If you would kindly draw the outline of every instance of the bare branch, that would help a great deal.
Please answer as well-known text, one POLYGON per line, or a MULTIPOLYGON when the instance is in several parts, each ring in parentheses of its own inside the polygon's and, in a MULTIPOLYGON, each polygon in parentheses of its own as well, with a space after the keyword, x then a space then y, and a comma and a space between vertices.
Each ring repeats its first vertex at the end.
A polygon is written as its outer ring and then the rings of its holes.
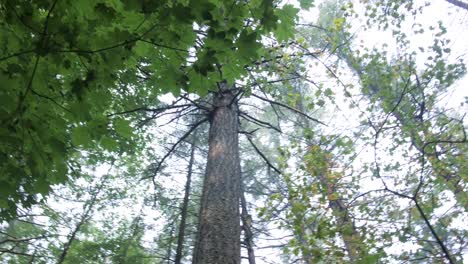
POLYGON ((121 115, 128 114, 140 111, 154 112, 159 113, 167 110, 185 107, 189 107, 194 105, 192 104, 183 104, 181 105, 172 105, 164 106, 157 108, 149 108, 144 106, 129 110, 113 113, 106 115, 109 117, 117 115, 121 115))
POLYGON ((249 136, 246 136, 246 137, 252 146, 255 150, 267 164, 270 168, 271 168, 276 172, 281 175, 282 173, 279 169, 274 166, 268 159, 258 148, 254 143, 249 136))
POLYGON ((204 118, 196 123, 181 137, 179 139, 175 144, 173 144, 169 151, 168 151, 158 163, 155 168, 152 176, 143 177, 142 180, 150 178, 152 178, 154 182, 154 180, 157 174, 165 160, 169 157, 178 145, 182 142, 199 126, 205 122, 208 121, 208 118, 204 118))
POLYGON ((281 129, 277 127, 276 127, 269 123, 255 118, 248 114, 244 112, 239 112, 239 114, 240 116, 245 118, 246 120, 251 121, 259 125, 264 127, 273 129, 279 132, 280 133, 282 133, 281 129))
POLYGON ((304 116, 305 117, 313 121, 321 124, 327 126, 326 124, 319 120, 315 118, 311 117, 303 112, 297 109, 282 103, 278 102, 262 97, 255 94, 253 94, 251 95, 261 100, 268 102, 268 103, 277 105, 287 109, 304 116))

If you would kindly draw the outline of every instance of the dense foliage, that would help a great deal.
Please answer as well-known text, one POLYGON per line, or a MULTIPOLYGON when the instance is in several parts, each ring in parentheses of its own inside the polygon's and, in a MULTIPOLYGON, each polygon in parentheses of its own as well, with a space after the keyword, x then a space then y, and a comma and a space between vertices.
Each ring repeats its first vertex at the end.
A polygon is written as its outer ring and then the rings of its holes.
POLYGON ((246 74, 244 67, 259 58, 263 52, 260 39, 273 30, 279 40, 284 40, 293 35, 292 27, 297 9, 288 4, 280 8, 271 1, 251 1, 239 4, 233 1, 137 1, 1 1, 0 6, 2 31, 1 40, 2 55, 0 59, 2 89, 1 94, 1 188, 0 206, 3 217, 13 216, 18 204, 28 207, 37 200, 36 194, 47 195, 52 184, 62 183, 79 169, 76 159, 78 154, 99 160, 115 153, 132 153, 132 142, 138 141, 139 135, 129 119, 115 114, 126 111, 146 110, 158 104, 157 96, 169 92, 178 95, 181 90, 204 95, 221 80, 233 81, 246 74))

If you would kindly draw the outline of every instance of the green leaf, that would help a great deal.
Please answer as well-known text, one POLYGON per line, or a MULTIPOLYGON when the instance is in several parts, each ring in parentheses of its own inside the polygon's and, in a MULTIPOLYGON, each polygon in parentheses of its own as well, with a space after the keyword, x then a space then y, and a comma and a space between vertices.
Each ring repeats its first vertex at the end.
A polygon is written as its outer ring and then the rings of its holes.
POLYGON ((0 208, 9 209, 9 207, 8 202, 2 199, 0 201, 0 208))
POLYGON ((71 137, 72 141, 72 143, 76 146, 87 146, 91 143, 92 139, 86 126, 80 126, 73 129, 71 137))
POLYGON ((191 92, 195 93, 201 96, 203 96, 207 95, 209 90, 212 89, 211 84, 212 84, 210 80, 206 77, 192 70, 189 74, 189 80, 188 91, 191 92))
POLYGON ((172 92, 176 96, 181 93, 180 92, 181 88, 178 82, 181 78, 182 77, 182 73, 177 69, 171 67, 167 67, 167 69, 163 70, 161 76, 156 82, 159 87, 161 87, 161 90, 165 92, 172 92))
POLYGON ((294 202, 296 203, 293 203, 291 210, 293 214, 299 215, 303 213, 306 208, 303 204, 299 202, 294 202))
POLYGON ((231 63, 227 63, 229 64, 223 66, 223 76, 226 80, 227 82, 231 84, 242 75, 245 71, 243 65, 237 62, 233 62, 231 63))
POLYGON ((118 149, 118 144, 114 139, 107 136, 103 136, 100 142, 102 147, 109 151, 117 151, 118 149))
POLYGON ((39 178, 34 185, 35 190, 39 193, 43 194, 47 194, 50 190, 50 183, 45 180, 47 179, 39 178))
POLYGON ((314 6, 313 2, 315 1, 313 0, 299 0, 300 7, 303 9, 307 10, 314 6))
POLYGON ((332 97, 334 93, 333 92, 330 88, 327 88, 324 92, 325 96, 330 98, 331 97, 332 97))
POLYGON ((133 133, 133 129, 130 125, 130 121, 123 119, 116 119, 114 122, 114 128, 117 133, 121 136, 125 138, 129 139, 132 137, 133 133))
POLYGON ((276 10, 276 14, 280 20, 275 31, 274 30, 275 35, 279 42, 280 41, 285 41, 289 39, 290 38, 294 37, 295 31, 295 23, 299 9, 294 7, 293 5, 287 4, 285 5, 284 5, 282 9, 280 9, 276 10))
POLYGON ((250 63, 252 59, 256 58, 257 56, 257 51, 263 46, 258 42, 257 41, 257 32, 253 31, 249 32, 248 28, 247 30, 242 31, 237 41, 236 45, 238 48, 237 52, 242 59, 247 63, 250 63))
POLYGON ((372 264, 379 263, 380 255, 381 254, 374 254, 370 255, 365 255, 367 256, 363 257, 362 262, 364 264, 372 264))

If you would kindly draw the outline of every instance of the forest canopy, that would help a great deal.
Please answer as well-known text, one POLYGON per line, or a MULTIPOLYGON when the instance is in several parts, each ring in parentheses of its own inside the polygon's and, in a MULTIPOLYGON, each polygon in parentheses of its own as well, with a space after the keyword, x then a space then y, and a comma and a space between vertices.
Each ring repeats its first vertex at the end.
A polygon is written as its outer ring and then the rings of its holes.
POLYGON ((468 199, 466 183, 468 175, 466 121, 468 95, 466 91, 466 43, 468 2, 451 0, 430 2, 411 0, 359 1, 336 0, 314 1, 253 0, 249 1, 194 0, 160 1, 136 0, 56 0, 22 1, 0 0, 0 232, 0 262, 5 263, 348 263, 461 263, 467 260, 467 220, 468 199))

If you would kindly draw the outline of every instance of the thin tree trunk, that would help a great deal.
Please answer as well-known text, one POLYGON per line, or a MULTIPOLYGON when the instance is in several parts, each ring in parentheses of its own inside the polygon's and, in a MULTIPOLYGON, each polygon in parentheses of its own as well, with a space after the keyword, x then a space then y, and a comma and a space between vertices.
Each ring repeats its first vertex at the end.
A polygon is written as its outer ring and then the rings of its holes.
MULTIPOLYGON (((368 254, 364 246, 363 238, 360 233, 356 228, 349 214, 347 209, 343 203, 341 195, 337 191, 335 185, 330 183, 328 179, 328 168, 324 175, 320 175, 319 179, 320 185, 328 190, 327 199, 333 214, 338 222, 338 226, 342 227, 338 231, 345 245, 346 251, 350 259, 350 263, 357 263, 360 257, 368 254)), ((302 124, 307 128, 312 128, 313 126, 309 120, 302 116, 302 124)), ((301 111, 305 111, 302 101, 300 99, 296 107, 301 111)), ((304 256, 307 263, 312 263, 312 258, 309 253, 308 256, 304 256)), ((307 140, 307 142, 310 146, 314 145, 314 141, 307 140)), ((302 237, 299 237, 300 242, 304 243, 302 237)))
POLYGON ((188 208, 189 199, 191 187, 191 179, 193 168, 195 150, 196 146, 195 144, 196 134, 195 134, 192 141, 191 145, 190 158, 188 166, 188 170, 187 175, 185 190, 181 212, 181 218, 179 226, 179 231, 177 245, 175 260, 175 264, 180 264, 183 256, 183 244, 185 235, 186 223, 188 208))
POLYGON ((118 263, 120 264, 124 264, 127 257, 130 246, 134 239, 138 234, 140 230, 140 223, 142 220, 141 216, 143 212, 143 206, 140 210, 139 215, 135 218, 133 220, 130 227, 131 227, 131 235, 127 239, 125 242, 125 246, 124 247, 123 252, 118 258, 118 263))
POLYGON ((74 241, 77 234, 80 230, 83 224, 86 222, 87 218, 87 212, 84 217, 82 217, 80 221, 75 228, 69 237, 68 241, 67 241, 57 262, 57 264, 62 264, 68 254, 69 249, 71 246, 73 241, 74 241))
POLYGON ((249 264, 255 264, 255 256, 253 246, 253 234, 251 229, 252 223, 252 218, 250 214, 248 213, 246 199, 245 200, 244 184, 242 181, 240 185, 241 189, 241 195, 240 193, 242 213, 241 214, 242 226, 244 233, 244 242, 247 249, 248 257, 249 264))
POLYGON ((348 256, 350 259, 350 263, 358 263, 359 259, 363 256, 367 255, 367 252, 364 246, 363 239, 361 235, 356 228, 352 219, 348 212, 348 208, 343 204, 343 200, 341 196, 338 192, 336 188, 335 184, 330 182, 328 177, 330 172, 328 166, 327 166, 326 170, 322 172, 323 174, 319 176, 319 180, 320 184, 323 188, 327 190, 327 198, 329 206, 337 222, 337 226, 339 226, 338 232, 343 240, 348 256))
POLYGON ((93 194, 90 201, 84 205, 84 211, 78 223, 75 227, 74 229, 69 236, 68 241, 66 242, 57 262, 57 264, 62 264, 65 260, 68 254, 70 248, 77 235, 81 229, 83 225, 87 222, 88 218, 89 218, 97 199, 97 197, 101 191, 108 177, 106 175, 93 194))
POLYGON ((93 205, 94 205, 94 198, 93 201, 90 206, 86 209, 84 214, 70 235, 67 242, 66 242, 57 262, 57 264, 62 264, 64 261, 72 244, 81 228, 86 222, 88 220, 89 214, 93 205))
POLYGON ((458 0, 445 0, 448 2, 458 7, 462 8, 466 10, 468 10, 468 3, 463 2, 458 0))
POLYGON ((96 196, 95 197, 94 195, 93 200, 87 209, 85 209, 85 212, 76 226, 70 235, 67 242, 66 242, 59 258, 57 262, 57 264, 61 264, 64 262, 70 248, 78 233, 81 229, 81 228, 86 222, 88 220, 89 214, 94 204, 96 196))
POLYGON ((172 261, 171 257, 172 253, 172 251, 173 237, 175 228, 175 224, 174 223, 171 227, 169 237, 169 242, 168 247, 166 252, 166 256, 167 264, 170 264, 172 261))
MULTIPOLYGON (((302 250, 302 260, 307 264, 315 264, 314 259, 310 252, 311 251, 306 249, 310 247, 310 245, 304 237, 303 233, 298 233, 297 236, 298 242, 300 243, 302 250)), ((304 224, 303 224, 300 225, 303 227, 304 233, 307 228, 304 224)))
POLYGON ((240 214, 239 210, 240 178, 240 164, 238 140, 238 110, 233 89, 228 89, 227 84, 224 82, 219 84, 219 91, 213 96, 213 108, 210 116, 209 147, 199 218, 199 223, 193 263, 198 264, 240 264, 240 214))
POLYGON ((343 203, 341 196, 337 193, 336 186, 328 181, 328 177, 323 175, 320 179, 322 185, 327 188, 328 192, 328 198, 329 206, 332 210, 333 214, 337 220, 337 224, 340 228, 339 227, 339 232, 342 238, 351 263, 358 263, 360 257, 367 255, 365 248, 363 248, 364 245, 362 236, 357 230, 352 219, 349 214, 347 207, 343 203))

